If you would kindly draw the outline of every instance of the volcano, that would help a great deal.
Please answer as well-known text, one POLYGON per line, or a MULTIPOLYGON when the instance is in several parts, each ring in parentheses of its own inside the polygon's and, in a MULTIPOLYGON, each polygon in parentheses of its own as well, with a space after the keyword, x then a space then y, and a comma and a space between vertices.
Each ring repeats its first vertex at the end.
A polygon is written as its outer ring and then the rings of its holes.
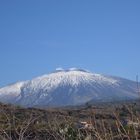
POLYGON ((106 75, 93 73, 83 69, 72 68, 65 70, 60 68, 55 71, 49 74, 44 75, 33 79, 28 81, 19 82, 11 85, 6 86, 0 89, 0 102, 16 104, 16 105, 20 105, 26 107, 32 107, 37 106, 46 107, 50 106, 52 107, 69 106, 81 105, 91 101, 96 103, 97 102, 104 102, 121 101, 137 99, 138 98, 137 89, 137 83, 133 81, 118 77, 112 76, 108 76, 106 75))

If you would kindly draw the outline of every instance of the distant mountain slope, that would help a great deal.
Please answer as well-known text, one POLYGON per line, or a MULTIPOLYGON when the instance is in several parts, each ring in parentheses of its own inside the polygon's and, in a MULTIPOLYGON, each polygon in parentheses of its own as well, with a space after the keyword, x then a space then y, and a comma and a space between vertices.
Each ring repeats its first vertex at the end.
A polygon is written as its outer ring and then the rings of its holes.
POLYGON ((90 101, 96 102, 109 101, 117 101, 121 100, 134 99, 138 98, 136 82, 121 78, 117 77, 107 76, 99 74, 92 73, 82 69, 72 68, 67 70, 59 69, 58 69, 52 73, 38 77, 32 80, 23 82, 20 82, 0 89, 0 101, 3 102, 17 104, 24 106, 30 107, 35 106, 57 106, 78 105, 83 104, 90 101))

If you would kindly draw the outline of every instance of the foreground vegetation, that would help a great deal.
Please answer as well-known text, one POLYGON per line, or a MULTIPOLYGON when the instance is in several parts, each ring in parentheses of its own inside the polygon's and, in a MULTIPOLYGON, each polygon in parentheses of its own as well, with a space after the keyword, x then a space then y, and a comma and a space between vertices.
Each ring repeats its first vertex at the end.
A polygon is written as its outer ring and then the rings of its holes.
POLYGON ((134 102, 129 103, 108 104, 95 106, 87 105, 82 107, 68 108, 39 109, 31 108, 26 109, 16 106, 0 104, 0 140, 136 140, 140 139, 140 115, 139 100, 134 102))

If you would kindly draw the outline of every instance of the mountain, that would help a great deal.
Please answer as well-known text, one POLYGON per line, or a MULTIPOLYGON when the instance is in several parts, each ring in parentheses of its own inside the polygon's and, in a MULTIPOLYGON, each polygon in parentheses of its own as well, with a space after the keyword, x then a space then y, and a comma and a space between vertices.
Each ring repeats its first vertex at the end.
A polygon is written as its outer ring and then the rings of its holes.
POLYGON ((50 106, 59 106, 76 105, 85 104, 85 103, 90 101, 95 102, 102 102, 117 101, 124 100, 137 99, 138 97, 137 90, 137 86, 136 82, 118 77, 108 76, 100 74, 92 73, 86 70, 81 69, 73 68, 66 70, 60 69, 60 68, 55 71, 49 74, 38 77, 28 81, 20 82, 4 87, 0 89, 0 101, 5 103, 9 103, 21 105, 27 107, 39 106, 43 107, 50 106))

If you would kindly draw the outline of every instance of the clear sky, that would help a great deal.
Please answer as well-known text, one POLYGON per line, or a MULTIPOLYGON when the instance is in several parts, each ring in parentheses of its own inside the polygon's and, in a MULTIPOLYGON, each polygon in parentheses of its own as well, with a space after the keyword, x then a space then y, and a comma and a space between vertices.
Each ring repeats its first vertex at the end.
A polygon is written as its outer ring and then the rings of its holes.
POLYGON ((34 77, 54 71, 58 67, 68 68, 71 67, 85 68, 93 72, 119 76, 135 80, 135 76, 140 73, 140 0, 0 0, 0 86, 22 80, 31 79, 34 77))

